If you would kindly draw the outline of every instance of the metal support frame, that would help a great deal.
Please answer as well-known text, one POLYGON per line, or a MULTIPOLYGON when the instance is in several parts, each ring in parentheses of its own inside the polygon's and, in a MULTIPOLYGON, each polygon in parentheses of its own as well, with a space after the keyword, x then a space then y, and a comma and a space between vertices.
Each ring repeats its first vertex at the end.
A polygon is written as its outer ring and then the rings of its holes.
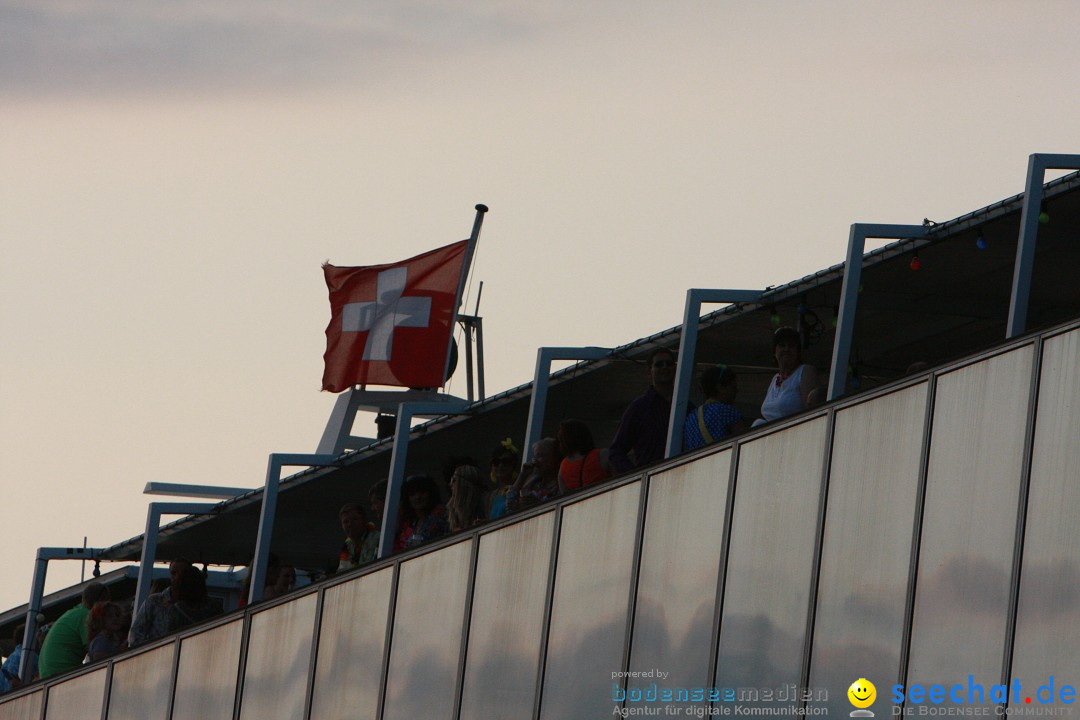
MULTIPOLYGON (((350 433, 357 413, 362 410, 381 413, 393 413, 401 403, 454 403, 463 402, 461 397, 429 390, 381 390, 371 391, 353 387, 338 396, 316 450, 316 454, 340 456, 347 450, 359 449, 377 442, 377 438, 355 436, 350 433)), ((486 397, 485 388, 482 317, 460 314, 456 317, 465 328, 467 391, 467 403, 474 403, 474 374, 480 401, 486 397), (474 373, 473 344, 474 331, 476 347, 476 367, 474 373)))
POLYGON ((478 316, 474 316, 475 334, 475 341, 477 360, 476 371, 479 398, 481 402, 486 399, 485 380, 484 348, 483 339, 483 327, 482 318, 478 316))
POLYGON ((166 714, 164 720, 172 720, 174 709, 180 661, 180 650, 181 640, 179 636, 173 638, 172 657, 169 684, 169 692, 165 706, 166 714))
POLYGON ((315 467, 332 465, 337 459, 335 455, 321 454, 298 454, 272 453, 269 457, 257 538, 254 560, 250 569, 251 579, 248 604, 258 603, 262 598, 272 539, 281 469, 286 466, 302 466, 315 467))
POLYGON ((393 414, 401 403, 451 403, 466 402, 462 399, 448 394, 427 390, 371 391, 351 388, 338 396, 322 437, 317 447, 316 454, 339 457, 347 450, 362 448, 378 441, 374 438, 359 437, 351 435, 351 429, 357 412, 361 410, 393 414))
POLYGON ((362 447, 376 441, 374 438, 357 437, 351 435, 351 429, 356 413, 360 409, 361 393, 355 388, 351 388, 337 397, 323 434, 317 447, 317 453, 339 456, 347 449, 362 447))
POLYGON ((549 385, 551 363, 556 360, 597 360, 610 356, 612 349, 597 347, 542 347, 537 349, 537 356, 527 425, 522 454, 523 462, 532 462, 532 448, 541 438, 542 429, 549 385))
POLYGON ((381 656, 377 705, 375 709, 375 720, 383 720, 390 663, 390 648, 392 647, 397 608, 397 600, 401 569, 400 561, 394 563, 387 568, 392 572, 389 596, 389 602, 381 656))
POLYGON ((539 720, 541 707, 549 643, 549 635, 554 602, 554 587, 558 561, 562 522, 564 506, 553 511, 552 532, 545 590, 543 617, 541 625, 539 656, 536 669, 533 705, 532 712, 527 716, 529 720, 539 720))
MULTIPOLYGON (((709 648, 709 665, 707 677, 711 685, 715 687, 719 664, 718 661, 719 641, 722 629, 722 624, 732 526, 738 470, 743 443, 737 440, 730 448, 731 455, 728 471, 728 484, 726 495, 721 544, 717 569, 717 581, 714 601, 712 630, 709 648)), ((715 707, 715 703, 710 703, 709 707, 715 707)))
POLYGON ((153 495, 195 497, 215 499, 228 499, 251 492, 251 488, 200 485, 157 482, 147 482, 142 494, 153 495))
MULTIPOLYGON (((832 468, 832 460, 836 437, 836 408, 830 408, 826 415, 826 439, 823 453, 816 524, 814 539, 814 550, 811 573, 811 577, 803 642, 803 656, 800 674, 800 687, 810 687, 811 664, 814 644, 814 634, 820 585, 822 557, 825 538, 827 511, 832 468)), ((800 707, 806 707, 808 701, 804 698, 800 707)))
POLYGON ((1007 684, 1011 678, 1016 638, 1016 629, 1019 618, 1019 607, 1028 512, 1032 478, 1032 467, 1035 460, 1035 437, 1042 381, 1042 371, 1046 345, 1045 335, 1035 339, 1032 349, 1032 366, 1024 438, 1019 495, 1017 506, 1017 516, 1010 583, 1009 604, 1002 661, 1002 676, 1007 684))
POLYGON ((1037 235, 1043 197, 1043 185, 1046 171, 1050 169, 1071 170, 1080 170, 1080 155, 1054 154, 1031 154, 1029 158, 1026 186, 1022 207, 1021 218, 1006 334, 1006 339, 1011 339, 1026 332, 1026 327, 1037 235))
POLYGON ((217 505, 210 503, 186 503, 152 502, 148 505, 147 516, 135 595, 135 600, 132 611, 133 616, 139 611, 149 595, 153 577, 153 566, 155 562, 160 522, 162 515, 194 515, 209 513, 217 505))
POLYGON ((692 288, 687 290, 684 313, 684 317, 676 366, 676 377, 670 413, 664 458, 671 458, 681 452, 683 441, 683 421, 687 413, 689 389, 692 381, 697 339, 700 321, 700 312, 702 303, 756 303, 762 298, 763 291, 729 289, 700 289, 692 288))
MULTIPOLYGON (((472 347, 473 331, 471 323, 467 322, 462 322, 465 342, 466 368, 467 399, 470 403, 474 401, 475 397, 474 393, 473 370, 473 354, 472 347)), ((462 320, 460 314, 458 320, 462 320)))
MULTIPOLYGON (((639 495, 633 551, 633 557, 630 577, 626 619, 624 630, 623 647, 620 669, 626 673, 630 673, 634 638, 638 596, 640 581, 641 562, 643 555, 646 521, 653 474, 647 473, 640 480, 639 495)), ((621 701, 621 707, 626 708, 626 700, 621 701)))
POLYGON ((247 665, 250 647, 250 640, 253 622, 251 610, 244 610, 241 628, 240 649, 235 680, 235 688, 229 720, 241 720, 241 708, 247 672, 247 665))
POLYGON ((460 400, 453 402, 403 402, 398 406, 397 421, 393 443, 388 481, 377 558, 382 559, 388 557, 393 551, 394 539, 397 533, 397 520, 408 452, 408 445, 412 418, 419 416, 440 416, 460 414, 464 413, 469 405, 465 400, 460 400))
POLYGON ((104 669, 105 673, 104 689, 100 712, 98 716, 99 720, 107 720, 110 706, 115 665, 113 661, 109 661, 104 669))
POLYGON ((48 564, 50 560, 68 559, 81 560, 94 560, 100 558, 103 551, 98 548, 82 548, 40 547, 37 552, 30 596, 26 615, 19 671, 19 675, 24 684, 28 684, 31 679, 28 675, 31 657, 37 655, 37 651, 34 647, 34 641, 37 631, 37 617, 41 610, 48 564))
POLYGON ((922 540, 923 523, 930 462, 930 448, 933 435, 933 424, 937 397, 937 386, 939 374, 935 372, 929 375, 927 381, 927 391, 922 426, 923 430, 920 445, 920 458, 909 557, 899 663, 897 682, 906 686, 909 666, 918 574, 922 540))
POLYGON ((311 645, 308 659, 304 698, 304 707, 301 717, 306 719, 311 717, 315 688, 318 657, 322 638, 322 625, 325 603, 326 587, 322 586, 315 594, 316 606, 311 645))
POLYGON ((467 399, 470 403, 476 401, 477 397, 481 401, 486 398, 484 376, 484 363, 482 317, 474 315, 459 314, 457 318, 464 328, 465 336, 467 399), (478 395, 474 397, 474 377, 478 395), (476 348, 476 359, 474 365, 474 341, 476 348))
POLYGON ((845 392, 858 298, 865 242, 868 238, 899 239, 918 239, 926 237, 928 230, 926 226, 854 223, 850 228, 847 256, 845 263, 837 325, 832 356, 827 401, 833 401, 845 392))
POLYGON ((475 585, 478 568, 481 538, 477 534, 466 541, 470 543, 469 554, 469 567, 466 584, 466 599, 464 605, 459 646, 459 653, 454 688, 453 703, 450 708, 452 720, 461 720, 461 707, 463 699, 468 647, 476 588, 475 585))

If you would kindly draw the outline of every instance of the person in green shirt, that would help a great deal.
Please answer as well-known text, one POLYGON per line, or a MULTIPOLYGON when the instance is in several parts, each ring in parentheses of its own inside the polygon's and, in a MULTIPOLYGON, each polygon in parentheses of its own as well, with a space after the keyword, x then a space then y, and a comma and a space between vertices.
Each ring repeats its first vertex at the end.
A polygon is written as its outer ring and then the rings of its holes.
POLYGON ((109 590, 100 582, 91 582, 83 590, 81 604, 65 612, 52 626, 46 636, 40 653, 39 664, 39 675, 43 679, 80 667, 87 652, 89 642, 87 619, 91 608, 96 602, 109 600, 109 590))

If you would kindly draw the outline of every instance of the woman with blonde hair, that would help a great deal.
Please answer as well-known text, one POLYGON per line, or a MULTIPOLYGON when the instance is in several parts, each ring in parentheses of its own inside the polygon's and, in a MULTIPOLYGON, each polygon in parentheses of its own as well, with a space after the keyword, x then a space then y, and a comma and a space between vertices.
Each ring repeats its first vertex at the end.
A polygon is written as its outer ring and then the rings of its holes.
POLYGON ((485 517, 485 491, 479 469, 473 465, 460 465, 454 472, 450 480, 451 497, 447 504, 451 533, 468 529, 484 521, 485 517))

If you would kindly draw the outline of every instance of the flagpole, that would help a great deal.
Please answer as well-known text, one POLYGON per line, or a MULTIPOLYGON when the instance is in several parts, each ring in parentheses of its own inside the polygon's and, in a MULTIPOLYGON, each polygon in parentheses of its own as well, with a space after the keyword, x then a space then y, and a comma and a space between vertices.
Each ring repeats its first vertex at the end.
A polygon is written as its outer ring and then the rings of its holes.
POLYGON ((489 209, 485 204, 477 204, 475 208, 476 214, 472 231, 467 244, 459 286, 451 323, 451 335, 447 348, 446 364, 443 375, 445 383, 451 357, 451 351, 453 340, 453 330, 456 325, 459 310, 464 300, 464 290, 469 273, 471 269, 471 265, 485 214, 489 209))
POLYGON ((464 301, 464 290, 468 275, 471 269, 471 265, 485 214, 489 209, 486 205, 480 204, 475 205, 476 214, 472 231, 466 251, 466 255, 464 259, 464 270, 459 283, 457 309, 464 301))

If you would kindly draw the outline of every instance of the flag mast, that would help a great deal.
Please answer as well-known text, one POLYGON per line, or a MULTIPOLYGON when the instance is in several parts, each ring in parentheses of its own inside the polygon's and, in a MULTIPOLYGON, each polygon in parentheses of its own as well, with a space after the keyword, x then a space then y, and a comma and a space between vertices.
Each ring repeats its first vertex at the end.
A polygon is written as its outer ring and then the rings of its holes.
MULTIPOLYGON (((451 321, 451 329, 455 326, 458 320, 459 311, 464 299, 464 291, 467 279, 469 274, 485 213, 490 209, 482 203, 475 206, 476 213, 471 234, 469 238, 463 263, 463 271, 459 283, 458 291, 451 321)), ((451 351, 453 344, 453 331, 451 331, 448 344, 443 376, 445 385, 447 373, 449 369, 451 358, 451 351)))

